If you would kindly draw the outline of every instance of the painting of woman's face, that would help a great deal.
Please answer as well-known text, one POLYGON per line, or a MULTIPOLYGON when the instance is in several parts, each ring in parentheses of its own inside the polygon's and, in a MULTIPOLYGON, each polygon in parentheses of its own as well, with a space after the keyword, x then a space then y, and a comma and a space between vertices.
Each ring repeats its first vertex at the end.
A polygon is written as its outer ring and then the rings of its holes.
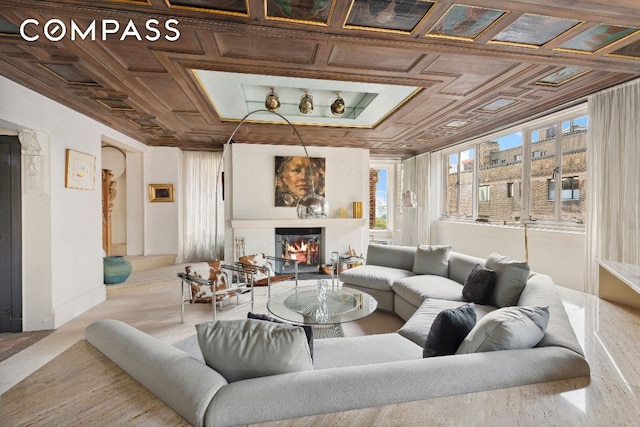
POLYGON ((276 193, 275 206, 290 206, 295 207, 300 199, 306 195, 313 192, 324 196, 324 181, 325 159, 319 158, 295 157, 297 156, 283 157, 277 156, 275 163, 275 185, 276 193))

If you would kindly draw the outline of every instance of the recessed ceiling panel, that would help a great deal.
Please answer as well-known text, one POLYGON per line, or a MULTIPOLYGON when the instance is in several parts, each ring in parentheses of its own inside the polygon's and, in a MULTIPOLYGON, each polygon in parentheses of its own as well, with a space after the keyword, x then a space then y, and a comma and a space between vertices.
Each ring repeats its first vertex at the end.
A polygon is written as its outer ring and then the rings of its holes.
POLYGON ((389 31, 405 33, 411 33, 415 27, 426 15, 431 9, 435 2, 418 0, 403 0, 399 1, 387 0, 354 0, 344 26, 350 28, 358 28, 382 31, 389 31))
POLYGON ((585 31, 568 41, 560 45, 557 50, 563 50, 580 52, 585 53, 593 53, 634 33, 639 30, 638 28, 601 24, 599 24, 585 31))
MULTIPOLYGON (((265 109, 265 98, 272 89, 279 95, 280 107, 278 111, 294 124, 348 127, 372 127, 405 102, 418 91, 419 87, 296 78, 198 70, 192 70, 208 97, 214 109, 223 121, 238 121, 252 111, 265 109), (329 108, 338 95, 345 101, 345 112, 340 116, 334 116, 329 108), (312 98, 313 110, 307 114, 300 112, 300 101, 306 93, 312 98)), ((267 112, 254 114, 250 120, 261 122, 282 122, 280 118, 267 112)))
POLYGON ((627 58, 640 59, 640 39, 615 51, 610 54, 612 56, 616 56, 623 57, 627 58))
POLYGON ((540 85, 555 86, 559 86, 577 78, 591 71, 587 69, 574 67, 564 67, 559 70, 553 73, 548 75, 537 81, 535 83, 540 85))
POLYGON ((489 43, 506 44, 527 47, 537 48, 542 46, 576 26, 582 23, 579 20, 567 19, 530 14, 524 14, 517 19, 493 38, 489 43))
POLYGON ((244 16, 248 16, 248 8, 246 0, 226 0, 222 1, 200 0, 166 0, 170 7, 209 12, 233 15, 244 16))
POLYGON ((428 37, 435 37, 457 39, 473 41, 487 29, 508 13, 502 10, 462 5, 453 5, 449 9, 431 29, 426 35, 428 37))
POLYGON ((290 0, 265 0, 265 8, 266 18, 269 19, 289 21, 319 25, 327 25, 334 0, 318 0, 307 2, 294 2, 290 0))

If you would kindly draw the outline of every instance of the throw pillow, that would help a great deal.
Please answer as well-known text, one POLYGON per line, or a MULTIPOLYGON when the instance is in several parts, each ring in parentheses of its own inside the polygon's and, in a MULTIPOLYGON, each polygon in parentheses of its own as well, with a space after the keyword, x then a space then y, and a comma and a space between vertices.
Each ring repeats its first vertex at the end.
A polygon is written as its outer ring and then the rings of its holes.
POLYGON ((426 340, 423 353, 423 357, 429 357, 455 354, 458 348, 468 334, 476 324, 476 314, 473 304, 466 304, 456 308, 444 310, 438 314, 433 322, 426 340))
POLYGON ((479 304, 487 304, 488 301, 494 289, 496 281, 496 273, 494 270, 483 267, 479 264, 475 264, 477 265, 472 269, 464 283, 462 294, 466 300, 479 304))
POLYGON ((429 274, 447 277, 448 273, 449 265, 448 266, 449 257, 452 246, 448 245, 422 245, 417 248, 414 259, 413 272, 416 274, 429 274))
POLYGON ((525 262, 513 260, 505 256, 494 253, 492 253, 488 258, 485 264, 486 268, 495 270, 496 274, 496 283, 493 291, 488 301, 492 305, 499 307, 513 306, 517 304, 520 296, 526 285, 530 272, 529 265, 525 262))
MULTIPOLYGON (((308 325, 303 325, 293 324, 291 325, 302 327, 305 333, 307 340, 310 352, 311 357, 313 360, 313 339, 314 341, 313 331, 312 327, 308 325)), ((254 319, 273 322, 283 324, 287 323, 281 320, 264 314, 260 314, 251 312, 248 312, 247 319, 254 319)))
POLYGON ((518 306, 516 307, 506 307, 491 312, 482 318, 463 341, 456 354, 459 354, 502 350, 525 349, 535 347, 544 336, 548 322, 549 316, 548 307, 532 306, 518 306))
POLYGON ((245 379, 308 370, 313 370, 312 362, 306 338, 304 331, 300 327, 251 319, 242 320, 224 320, 204 323, 196 325, 198 341, 204 359, 207 365, 218 372, 230 383, 245 379))

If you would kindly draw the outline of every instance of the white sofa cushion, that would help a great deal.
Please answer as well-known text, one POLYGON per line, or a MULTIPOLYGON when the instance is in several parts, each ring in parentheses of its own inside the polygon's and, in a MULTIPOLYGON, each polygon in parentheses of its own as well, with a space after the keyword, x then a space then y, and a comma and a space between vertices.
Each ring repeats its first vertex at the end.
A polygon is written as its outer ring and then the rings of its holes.
POLYGON ((422 358, 423 351, 422 346, 417 345, 396 333, 387 333, 353 337, 329 338, 316 340, 316 344, 314 360, 314 370, 347 367, 395 362, 422 358))
POLYGON ((529 276, 530 270, 529 266, 527 262, 518 261, 502 255, 492 253, 487 259, 485 267, 496 271, 497 277, 493 292, 489 298, 488 303, 499 307, 513 306, 517 305, 521 294, 525 287, 529 276))
POLYGON ((314 369, 305 333, 301 327, 252 319, 208 322, 196 325, 198 341, 206 364, 221 374, 229 383, 245 379, 314 369))
POLYGON ((413 272, 402 269, 373 265, 363 265, 346 270, 340 274, 340 280, 346 284, 353 284, 361 287, 386 291, 391 291, 393 282, 403 278, 415 276, 413 272))
POLYGON ((534 348, 541 340, 545 333, 549 318, 549 312, 548 307, 532 306, 516 306, 501 308, 488 314, 480 320, 463 341, 456 354, 505 350, 512 350, 534 348))
POLYGON ((393 282, 392 289, 398 295, 418 308, 426 298, 440 299, 454 301, 463 301, 462 290, 463 286, 459 283, 445 277, 433 275, 418 275, 400 279, 393 282))
POLYGON ((422 274, 428 274, 448 277, 449 263, 448 265, 449 256, 452 246, 450 245, 422 245, 417 248, 414 259, 413 272, 419 275, 422 274))

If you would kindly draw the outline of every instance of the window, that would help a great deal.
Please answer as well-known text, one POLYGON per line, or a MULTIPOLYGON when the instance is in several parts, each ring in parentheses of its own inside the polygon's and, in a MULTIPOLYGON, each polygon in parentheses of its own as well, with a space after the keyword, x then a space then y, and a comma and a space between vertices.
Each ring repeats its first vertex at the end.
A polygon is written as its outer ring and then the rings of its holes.
MULTIPOLYGON (((562 179, 561 185, 562 189, 561 194, 561 198, 563 201, 574 200, 580 200, 579 187, 579 177, 566 177, 562 179)), ((551 178, 548 182, 548 200, 555 200, 555 180, 551 178)))
POLYGON ((490 200, 490 186, 488 185, 483 185, 479 187, 479 197, 478 201, 481 202, 489 202, 490 200))
POLYGON ((522 155, 522 135, 520 131, 479 143, 478 176, 478 217, 492 221, 511 221, 520 216, 521 206, 520 200, 512 199, 508 194, 507 183, 512 183, 522 177, 522 163, 514 160, 522 155), (493 187, 493 194, 489 193, 489 187, 493 187), (498 159, 497 166, 494 160, 498 159))
POLYGON ((583 223, 585 215, 585 194, 580 188, 587 184, 586 156, 588 125, 588 117, 584 115, 586 105, 512 129, 504 134, 498 134, 470 142, 454 152, 445 152, 443 157, 447 173, 444 212, 445 216, 496 222, 519 221, 523 218, 544 222, 559 222, 583 223), (469 192, 469 187, 476 188, 476 194, 469 192))
POLYGON ((377 171, 377 175, 378 179, 376 184, 375 193, 375 220, 373 228, 380 229, 387 229, 388 219, 387 211, 388 209, 388 203, 387 178, 388 172, 386 168, 377 171))
POLYGON ((369 228, 376 236, 376 238, 391 238, 393 229, 396 200, 399 200, 399 189, 395 184, 400 183, 399 174, 400 173, 399 162, 394 160, 373 160, 370 162, 369 191, 369 228))
POLYGON ((447 193, 446 211, 447 215, 472 218, 473 214, 474 162, 474 149, 469 149, 461 152, 454 153, 448 156, 447 172, 447 193))

